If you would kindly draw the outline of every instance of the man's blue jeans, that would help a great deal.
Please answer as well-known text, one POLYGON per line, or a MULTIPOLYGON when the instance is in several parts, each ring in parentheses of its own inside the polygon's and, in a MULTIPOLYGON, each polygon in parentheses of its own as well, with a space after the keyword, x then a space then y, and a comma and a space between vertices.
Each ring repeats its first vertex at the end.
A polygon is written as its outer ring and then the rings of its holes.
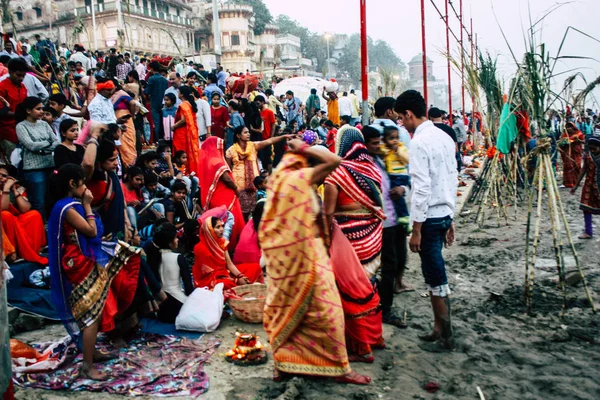
POLYGON ((450 216, 439 218, 430 218, 426 219, 421 228, 421 250, 419 254, 421 259, 421 268, 426 283, 432 288, 448 284, 444 260, 442 254, 442 250, 446 242, 446 235, 453 221, 450 216))
POLYGON ((33 210, 39 211, 45 221, 46 220, 45 205, 45 197, 48 178, 51 171, 50 169, 42 169, 40 170, 35 170, 23 171, 23 175, 27 186, 27 194, 33 210))
POLYGON ((160 109, 156 109, 152 108, 151 111, 152 119, 154 123, 155 142, 156 141, 157 142, 163 138, 163 136, 161 133, 162 129, 162 110, 160 109))

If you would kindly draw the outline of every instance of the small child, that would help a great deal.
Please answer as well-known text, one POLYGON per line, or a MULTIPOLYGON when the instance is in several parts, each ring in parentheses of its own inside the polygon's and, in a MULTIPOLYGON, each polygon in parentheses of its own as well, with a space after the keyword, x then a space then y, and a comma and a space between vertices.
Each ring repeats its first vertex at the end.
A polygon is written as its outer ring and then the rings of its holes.
POLYGON ((171 196, 162 200, 162 204, 164 204, 165 210, 165 217, 179 229, 183 227, 185 222, 195 218, 195 209, 191 213, 187 206, 187 198, 188 192, 186 184, 181 180, 176 180, 171 187, 171 196))
POLYGON ((175 105, 177 101, 175 95, 172 93, 166 93, 164 97, 164 106, 162 110, 162 114, 163 120, 162 120, 164 131, 164 140, 169 141, 169 144, 172 139, 172 132, 171 128, 175 123, 175 116, 177 109, 175 105))
POLYGON ((173 165, 174 169, 174 173, 175 179, 180 179, 185 182, 187 187, 190 194, 188 197, 188 205, 191 210, 192 207, 191 200, 195 197, 199 187, 199 180, 193 171, 188 174, 186 168, 188 157, 186 153, 182 149, 175 152, 173 159, 174 163, 173 165))
MULTIPOLYGON (((383 159, 391 182, 391 188, 403 186, 410 188, 410 178, 407 167, 409 159, 408 151, 399 138, 399 129, 394 126, 385 126, 383 130, 383 139, 382 150, 384 155, 383 159)), ((398 223, 405 226, 408 232, 410 229, 409 214, 406 202, 405 197, 394 200, 394 206, 398 219, 398 223)))
POLYGON ((53 130, 56 135, 60 138, 60 136, 59 132, 55 130, 55 128, 54 123, 58 115, 55 109, 54 109, 49 106, 45 106, 43 109, 43 113, 42 120, 49 124, 53 130))
POLYGON ((71 103, 69 101, 63 93, 53 94, 53 95, 49 97, 48 106, 56 111, 56 115, 55 119, 51 125, 53 129, 57 134, 60 139, 59 131, 60 133, 60 124, 63 120, 68 119, 73 119, 68 115, 64 111, 65 107, 71 103))
POLYGON ((256 189, 257 189, 256 198, 257 202, 262 199, 266 199, 267 196, 266 191, 267 178, 259 175, 260 176, 255 177, 253 183, 256 189))

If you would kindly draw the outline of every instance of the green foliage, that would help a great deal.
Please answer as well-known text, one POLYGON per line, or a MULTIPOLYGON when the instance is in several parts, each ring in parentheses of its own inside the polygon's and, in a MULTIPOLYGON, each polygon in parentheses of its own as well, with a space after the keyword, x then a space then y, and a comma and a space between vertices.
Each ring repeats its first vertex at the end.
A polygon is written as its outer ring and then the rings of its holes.
POLYGON ((255 21, 254 24, 254 35, 261 35, 265 30, 267 24, 273 22, 273 18, 269 10, 262 0, 229 0, 235 4, 244 4, 251 5, 253 8, 255 21))
MULTIPOLYGON (((317 60, 317 70, 321 70, 326 67, 326 60, 327 56, 326 41, 324 37, 315 33, 311 33, 308 29, 286 15, 279 15, 274 22, 278 27, 280 31, 280 34, 290 34, 300 38, 301 46, 301 52, 303 57, 317 60)), ((330 39, 330 46, 334 46, 334 41, 330 39)))

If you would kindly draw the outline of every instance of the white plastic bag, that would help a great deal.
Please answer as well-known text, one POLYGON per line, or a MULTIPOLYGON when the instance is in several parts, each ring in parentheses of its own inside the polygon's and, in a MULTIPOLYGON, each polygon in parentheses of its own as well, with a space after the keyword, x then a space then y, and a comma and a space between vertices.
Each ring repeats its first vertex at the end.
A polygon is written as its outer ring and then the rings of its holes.
POLYGON ((196 288, 192 294, 187 299, 183 305, 176 319, 175 324, 177 330, 183 330, 205 332, 213 332, 218 328, 222 315, 224 303, 223 284, 219 282, 211 292, 208 288, 196 288))

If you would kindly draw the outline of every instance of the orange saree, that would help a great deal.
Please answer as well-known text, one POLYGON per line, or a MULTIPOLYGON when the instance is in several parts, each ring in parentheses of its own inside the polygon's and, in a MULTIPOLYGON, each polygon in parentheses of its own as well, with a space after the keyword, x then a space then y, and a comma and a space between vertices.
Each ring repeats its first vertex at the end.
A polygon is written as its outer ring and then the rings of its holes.
MULTIPOLYGON (((124 125, 126 129, 121 136, 121 140, 120 153, 123 164, 128 167, 134 164, 137 156, 136 147, 137 140, 136 137, 136 132, 134 122, 134 115, 131 116, 124 125)), ((125 115, 130 114, 129 105, 133 98, 128 95, 124 90, 118 90, 111 98, 117 119, 125 115)))
POLYGON ((304 157, 286 153, 269 182, 268 197, 259 231, 259 239, 267 265, 268 285, 264 317, 264 327, 271 343, 276 371, 287 373, 335 377, 351 373, 346 347, 344 329, 344 314, 328 254, 316 224, 318 214, 318 201, 310 182, 312 171, 304 157))
POLYGON ((2 217, 3 233, 8 242, 4 244, 4 249, 7 250, 7 245, 12 245, 16 251, 18 256, 28 261, 38 263, 44 265, 48 265, 48 258, 40 256, 40 249, 46 245, 46 235, 42 218, 39 212, 32 210, 25 213, 21 213, 11 204, 7 211, 2 211, 2 217))
MULTIPOLYGON (((180 150, 184 151, 188 157, 187 170, 200 175, 200 170, 199 165, 200 157, 199 134, 196 117, 192 107, 188 101, 182 101, 176 112, 175 121, 176 123, 184 117, 186 122, 185 125, 178 128, 173 132, 173 154, 180 150)), ((202 181, 201 185, 205 185, 202 181)))

